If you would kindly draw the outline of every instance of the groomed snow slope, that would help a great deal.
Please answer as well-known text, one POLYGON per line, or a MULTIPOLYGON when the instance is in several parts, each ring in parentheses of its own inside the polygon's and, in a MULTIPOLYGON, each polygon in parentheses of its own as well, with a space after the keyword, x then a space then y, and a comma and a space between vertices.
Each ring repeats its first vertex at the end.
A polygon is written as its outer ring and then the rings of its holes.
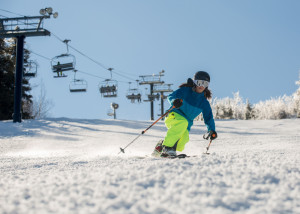
POLYGON ((296 119, 269 121, 215 121, 219 137, 211 146, 209 155, 202 155, 208 142, 201 138, 206 129, 202 122, 196 122, 190 133, 190 140, 184 152, 188 154, 198 156, 185 159, 168 159, 142 158, 151 153, 157 141, 163 138, 166 130, 162 121, 158 123, 132 145, 126 149, 126 153, 118 155, 119 147, 123 147, 149 126, 151 122, 112 120, 82 120, 62 118, 33 121, 25 121, 19 125, 8 121, 0 122, 0 213, 137 213, 223 213, 300 213, 300 120, 296 119))

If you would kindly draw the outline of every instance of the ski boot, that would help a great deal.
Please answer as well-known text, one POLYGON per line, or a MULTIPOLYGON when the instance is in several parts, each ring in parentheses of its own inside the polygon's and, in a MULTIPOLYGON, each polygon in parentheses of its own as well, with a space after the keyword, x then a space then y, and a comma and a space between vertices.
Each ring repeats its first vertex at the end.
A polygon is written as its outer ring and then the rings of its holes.
POLYGON ((160 140, 156 145, 154 150, 151 155, 154 157, 160 157, 161 156, 163 140, 160 140))
POLYGON ((177 143, 172 147, 163 146, 162 153, 161 152, 161 157, 166 158, 176 158, 177 156, 176 151, 177 143))

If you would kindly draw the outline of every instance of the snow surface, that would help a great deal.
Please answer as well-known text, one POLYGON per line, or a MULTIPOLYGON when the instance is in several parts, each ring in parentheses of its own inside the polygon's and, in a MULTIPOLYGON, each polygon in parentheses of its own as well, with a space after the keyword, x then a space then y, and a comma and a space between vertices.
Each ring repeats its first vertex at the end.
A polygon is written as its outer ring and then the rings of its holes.
POLYGON ((163 138, 166 131, 164 123, 160 122, 149 130, 127 149, 125 154, 118 155, 119 147, 124 147, 150 125, 151 121, 97 120, 89 120, 60 118, 24 122, 16 125, 10 121, 0 122, 0 191, 0 213, 166 213, 300 213, 300 119, 253 121, 215 121, 219 137, 210 147, 210 155, 203 155, 208 142, 201 138, 206 129, 202 121, 197 121, 190 134, 190 140, 184 152, 188 154, 198 156, 185 159, 160 159, 148 157, 142 158, 151 153, 157 141, 163 138))

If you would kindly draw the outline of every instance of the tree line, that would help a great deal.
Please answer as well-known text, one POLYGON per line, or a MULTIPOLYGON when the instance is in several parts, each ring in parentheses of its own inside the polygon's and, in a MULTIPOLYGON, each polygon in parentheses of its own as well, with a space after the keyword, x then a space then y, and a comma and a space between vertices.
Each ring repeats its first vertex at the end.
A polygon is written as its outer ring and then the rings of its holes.
MULTIPOLYGON (((0 120, 9 120, 13 118, 14 104, 14 88, 16 56, 16 39, 7 39, 9 40, 0 39, 0 120)), ((22 109, 21 111, 23 119, 31 119, 33 118, 31 110, 31 107, 33 103, 32 99, 32 95, 30 93, 31 89, 28 78, 23 78, 22 85, 23 83, 22 92, 22 109)), ((25 49, 24 52, 24 63, 27 63, 30 56, 30 52, 25 49)))
POLYGON ((245 100, 241 97, 239 92, 234 93, 232 98, 228 97, 220 99, 218 98, 213 99, 211 103, 213 111, 214 117, 217 119, 237 119, 241 120, 260 119, 277 119, 296 118, 300 118, 300 77, 299 75, 299 79, 296 83, 299 87, 291 96, 284 95, 276 98, 271 98, 271 99, 254 104, 251 104, 248 99, 245 100))

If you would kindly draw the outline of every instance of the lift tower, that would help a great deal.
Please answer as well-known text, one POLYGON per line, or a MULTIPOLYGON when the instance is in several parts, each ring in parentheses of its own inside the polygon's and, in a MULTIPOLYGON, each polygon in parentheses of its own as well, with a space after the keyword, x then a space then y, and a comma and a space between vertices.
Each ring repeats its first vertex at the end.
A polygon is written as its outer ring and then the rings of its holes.
POLYGON ((165 113, 164 110, 164 100, 168 98, 167 97, 164 93, 169 93, 174 91, 171 88, 172 84, 163 84, 161 85, 156 85, 154 88, 153 93, 160 93, 161 103, 161 114, 159 116, 163 115, 165 113))
POLYGON ((14 107, 13 122, 22 122, 21 114, 22 92, 23 67, 24 59, 24 43, 25 37, 44 36, 50 36, 50 32, 43 28, 43 20, 51 17, 51 14, 55 19, 58 15, 58 13, 53 13, 52 8, 48 8, 42 9, 40 11, 41 16, 28 16, 12 18, 4 18, 0 19, 0 38, 16 38, 17 42, 16 55, 16 62, 14 98, 14 107))
POLYGON ((150 102, 151 112, 151 120, 154 120, 154 106, 153 102, 156 97, 157 96, 153 94, 154 85, 160 85, 164 83, 165 82, 161 81, 161 77, 164 76, 164 70, 163 70, 157 75, 148 75, 140 76, 141 80, 139 82, 140 85, 150 85, 150 94, 148 96, 148 100, 144 100, 150 102))

